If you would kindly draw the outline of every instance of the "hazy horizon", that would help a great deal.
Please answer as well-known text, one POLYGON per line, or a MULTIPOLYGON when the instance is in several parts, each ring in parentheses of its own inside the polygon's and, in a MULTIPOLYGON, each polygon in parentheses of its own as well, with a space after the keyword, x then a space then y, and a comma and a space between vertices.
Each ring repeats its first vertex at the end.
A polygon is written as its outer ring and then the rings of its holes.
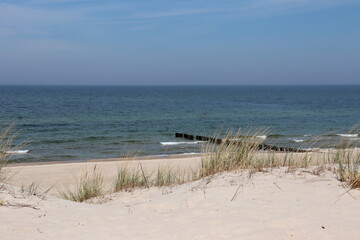
POLYGON ((344 84, 338 83, 340 84, 260 84, 256 85, 246 84, 229 84, 225 85, 215 84, 201 84, 203 85, 197 84, 190 85, 172 84, 173 85, 167 84, 141 84, 135 85, 127 84, 129 85, 121 84, 82 84, 0 84, 0 87, 7 87, 5 86, 14 87, 37 87, 35 86, 43 87, 47 87, 45 86, 52 87, 298 87, 310 87, 343 86, 360 86, 360 83, 348 84, 344 84))

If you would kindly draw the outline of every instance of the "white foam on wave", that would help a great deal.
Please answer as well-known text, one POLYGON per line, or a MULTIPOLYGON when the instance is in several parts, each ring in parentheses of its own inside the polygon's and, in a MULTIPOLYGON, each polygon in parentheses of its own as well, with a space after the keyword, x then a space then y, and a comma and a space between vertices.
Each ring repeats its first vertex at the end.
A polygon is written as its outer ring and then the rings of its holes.
POLYGON ((291 138, 289 139, 293 141, 293 142, 300 143, 306 141, 303 139, 291 138))
POLYGON ((153 155, 151 156, 158 157, 162 157, 175 156, 190 155, 194 155, 199 154, 201 153, 191 152, 190 153, 186 153, 170 154, 165 154, 153 155))
POLYGON ((338 136, 343 137, 349 137, 353 138, 358 137, 358 134, 337 134, 338 136))
MULTIPOLYGON (((238 138, 231 138, 227 140, 236 141, 243 140, 244 138, 245 137, 242 137, 238 138)), ((267 135, 258 135, 260 136, 255 136, 257 138, 266 139, 267 137, 267 135)), ((247 137, 253 137, 253 136, 244 136, 247 137)))
POLYGON ((8 154, 26 154, 30 151, 28 150, 10 150, 5 152, 8 154))
POLYGON ((165 146, 178 145, 193 144, 198 144, 206 141, 194 141, 192 142, 160 142, 160 144, 165 146))
POLYGON ((258 138, 265 139, 268 137, 265 135, 264 135, 255 136, 258 138))
POLYGON ((310 151, 317 151, 326 150, 330 150, 330 148, 328 149, 317 148, 313 147, 315 148, 301 148, 301 150, 310 151))

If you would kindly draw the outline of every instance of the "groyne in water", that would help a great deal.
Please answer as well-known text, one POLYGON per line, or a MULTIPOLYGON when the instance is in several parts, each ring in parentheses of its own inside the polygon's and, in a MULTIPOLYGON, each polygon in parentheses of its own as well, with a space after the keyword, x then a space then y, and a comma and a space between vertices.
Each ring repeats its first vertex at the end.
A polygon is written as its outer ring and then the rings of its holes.
MULTIPOLYGON (((189 140, 194 140, 208 142, 218 144, 222 144, 225 140, 228 144, 229 143, 233 141, 239 142, 237 143, 239 144, 243 143, 241 139, 237 140, 224 139, 211 137, 197 135, 193 135, 184 133, 178 133, 179 132, 175 133, 175 138, 183 138, 189 140)), ((278 151, 279 152, 308 152, 308 150, 301 149, 288 147, 277 146, 269 144, 259 144, 258 146, 258 150, 278 151)))

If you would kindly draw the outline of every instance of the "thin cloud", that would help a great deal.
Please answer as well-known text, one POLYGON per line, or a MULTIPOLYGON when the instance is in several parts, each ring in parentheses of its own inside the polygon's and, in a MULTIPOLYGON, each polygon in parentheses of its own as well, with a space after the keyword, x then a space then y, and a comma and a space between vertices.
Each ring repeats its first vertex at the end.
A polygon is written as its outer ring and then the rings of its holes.
POLYGON ((0 5, 0 25, 11 26, 23 25, 27 26, 32 25, 49 25, 57 23, 58 24, 68 23, 77 20, 79 20, 79 16, 78 12, 73 11, 55 10, 49 10, 34 8, 20 6, 14 5, 2 4, 4 5, 0 5))
POLYGON ((231 15, 234 16, 249 16, 285 14, 295 12, 313 10, 336 6, 351 4, 359 4, 360 0, 273 0, 223 1, 221 2, 213 0, 204 1, 202 0, 171 3, 161 0, 157 1, 152 5, 152 2, 125 2, 119 3, 115 1, 105 1, 100 3, 96 1, 75 0, 70 2, 69 0, 34 0, 20 4, 0 4, 0 27, 19 26, 47 26, 67 24, 92 23, 113 22, 114 24, 133 20, 160 19, 173 18, 187 16, 207 15, 216 14, 218 17, 231 15), (46 5, 52 3, 67 4, 67 7, 53 7, 46 5), (79 3, 86 2, 86 7, 71 3, 79 3), (156 4, 156 7, 152 6, 156 4))
POLYGON ((359 3, 360 1, 358 0, 303 0, 260 0, 256 1, 252 1, 248 6, 247 10, 251 11, 268 11, 279 12, 291 10, 298 10, 296 11, 309 10, 314 9, 314 10, 333 6, 344 5, 355 3, 359 3))
POLYGON ((220 14, 230 14, 246 16, 266 14, 275 14, 279 13, 283 14, 289 12, 299 11, 318 10, 324 8, 342 5, 346 5, 360 2, 359 0, 271 0, 237 1, 238 2, 232 1, 218 3, 218 1, 213 1, 194 1, 199 5, 203 5, 196 8, 191 8, 191 2, 187 2, 188 9, 177 10, 173 10, 171 5, 168 5, 168 9, 159 12, 149 11, 149 12, 139 11, 128 16, 132 18, 166 18, 190 15, 220 14))
POLYGON ((34 1, 30 1, 26 4, 32 5, 49 4, 56 4, 71 3, 88 2, 88 0, 32 0, 34 1))
POLYGON ((156 18, 171 17, 180 16, 193 15, 206 14, 216 12, 219 10, 209 9, 183 9, 185 10, 170 11, 147 13, 137 13, 133 15, 132 15, 129 17, 136 18, 156 18))

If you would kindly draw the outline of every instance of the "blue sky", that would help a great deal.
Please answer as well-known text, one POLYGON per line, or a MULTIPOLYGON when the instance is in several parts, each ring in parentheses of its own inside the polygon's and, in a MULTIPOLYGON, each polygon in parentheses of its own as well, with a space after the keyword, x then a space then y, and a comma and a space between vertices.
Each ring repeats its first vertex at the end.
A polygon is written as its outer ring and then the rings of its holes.
POLYGON ((190 0, 156 0, 120 1, 104 0, 100 1, 84 0, 0 0, 0 84, 64 84, 87 85, 250 85, 295 84, 360 84, 360 0, 190 0))

